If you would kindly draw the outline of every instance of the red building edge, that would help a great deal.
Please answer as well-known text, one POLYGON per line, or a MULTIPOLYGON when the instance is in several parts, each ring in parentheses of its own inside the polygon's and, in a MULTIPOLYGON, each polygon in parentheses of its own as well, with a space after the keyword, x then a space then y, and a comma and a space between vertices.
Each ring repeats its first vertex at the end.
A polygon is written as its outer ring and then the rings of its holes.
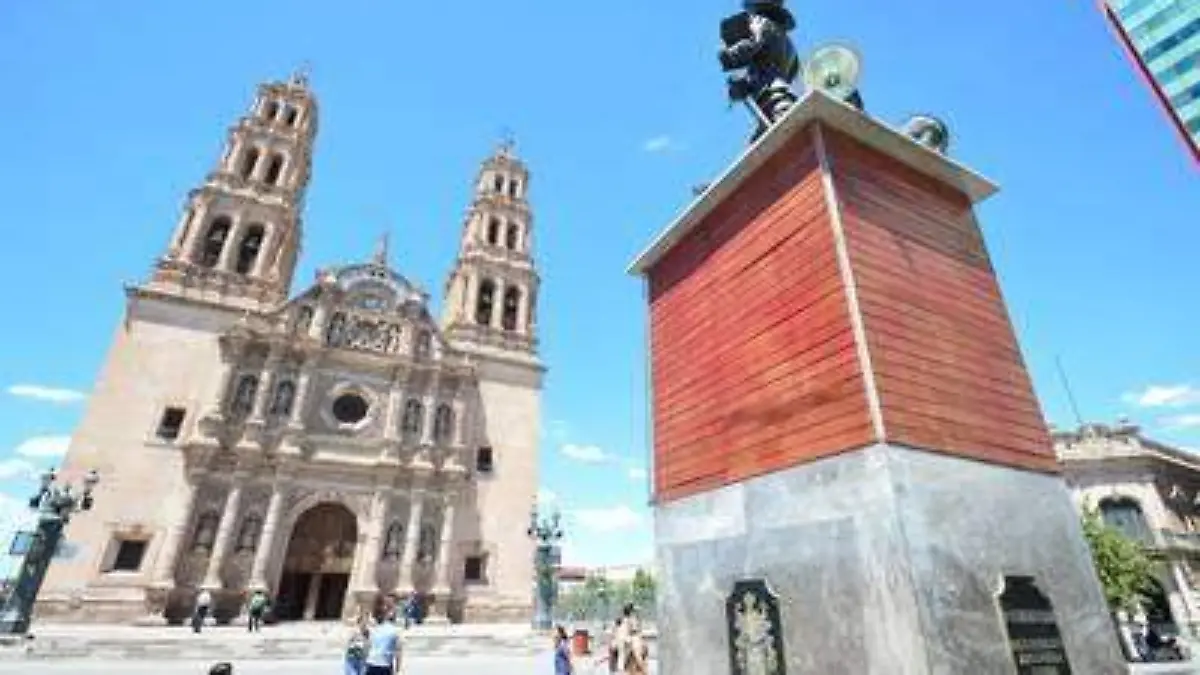
POLYGON ((1159 85, 1144 62, 1116 14, 1105 0, 1098 0, 1099 8, 1124 51, 1127 58, 1132 64, 1144 83, 1149 88, 1173 127, 1181 138, 1196 164, 1200 166, 1200 147, 1193 140, 1186 127, 1171 105, 1169 98, 1159 85))

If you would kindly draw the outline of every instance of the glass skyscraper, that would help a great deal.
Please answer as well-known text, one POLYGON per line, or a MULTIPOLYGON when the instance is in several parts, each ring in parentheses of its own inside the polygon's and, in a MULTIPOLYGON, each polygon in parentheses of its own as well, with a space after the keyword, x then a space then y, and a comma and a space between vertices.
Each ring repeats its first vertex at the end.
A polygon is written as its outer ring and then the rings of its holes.
POLYGON ((1200 162, 1200 0, 1104 0, 1105 13, 1139 69, 1187 142, 1194 157, 1200 162))

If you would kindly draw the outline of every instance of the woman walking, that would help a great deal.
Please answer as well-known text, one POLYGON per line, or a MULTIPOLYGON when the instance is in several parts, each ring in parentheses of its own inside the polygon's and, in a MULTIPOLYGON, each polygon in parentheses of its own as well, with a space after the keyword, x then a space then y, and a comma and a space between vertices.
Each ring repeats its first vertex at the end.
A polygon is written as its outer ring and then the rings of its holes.
POLYGON ((554 633, 554 675, 575 675, 574 665, 572 661, 571 647, 567 635, 566 629, 560 624, 556 626, 554 633))
POLYGON ((360 613, 348 637, 344 663, 344 675, 364 675, 365 669, 365 663, 370 625, 366 613, 360 613))

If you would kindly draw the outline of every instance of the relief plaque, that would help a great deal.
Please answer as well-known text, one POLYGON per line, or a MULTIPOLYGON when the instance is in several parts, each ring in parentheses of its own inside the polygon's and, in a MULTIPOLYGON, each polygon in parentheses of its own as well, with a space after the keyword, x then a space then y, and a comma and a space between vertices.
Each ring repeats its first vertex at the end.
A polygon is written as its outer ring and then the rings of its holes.
POLYGON ((729 652, 732 675, 786 675, 786 667, 780 615, 777 597, 772 593, 763 579, 737 581, 726 603, 727 627, 729 638, 729 652))
POLYGON ((1031 576, 1006 576, 999 600, 1000 607, 1012 656, 1018 675, 1071 675, 1071 671, 1057 620, 1051 602, 1040 590, 1031 576))

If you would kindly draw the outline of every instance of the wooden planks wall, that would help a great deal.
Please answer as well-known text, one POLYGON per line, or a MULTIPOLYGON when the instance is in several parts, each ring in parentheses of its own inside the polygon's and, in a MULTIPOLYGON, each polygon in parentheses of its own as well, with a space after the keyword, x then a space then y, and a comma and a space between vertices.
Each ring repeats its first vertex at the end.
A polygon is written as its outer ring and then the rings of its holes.
POLYGON ((810 133, 804 131, 794 138, 650 270, 649 278, 656 500, 668 501, 871 443, 872 433, 845 293, 840 277, 819 166, 810 133))
POLYGON ((1053 447, 971 205, 963 195, 846 136, 825 129, 826 144, 841 205, 842 220, 888 441, 1042 472, 1058 470, 1053 447))

